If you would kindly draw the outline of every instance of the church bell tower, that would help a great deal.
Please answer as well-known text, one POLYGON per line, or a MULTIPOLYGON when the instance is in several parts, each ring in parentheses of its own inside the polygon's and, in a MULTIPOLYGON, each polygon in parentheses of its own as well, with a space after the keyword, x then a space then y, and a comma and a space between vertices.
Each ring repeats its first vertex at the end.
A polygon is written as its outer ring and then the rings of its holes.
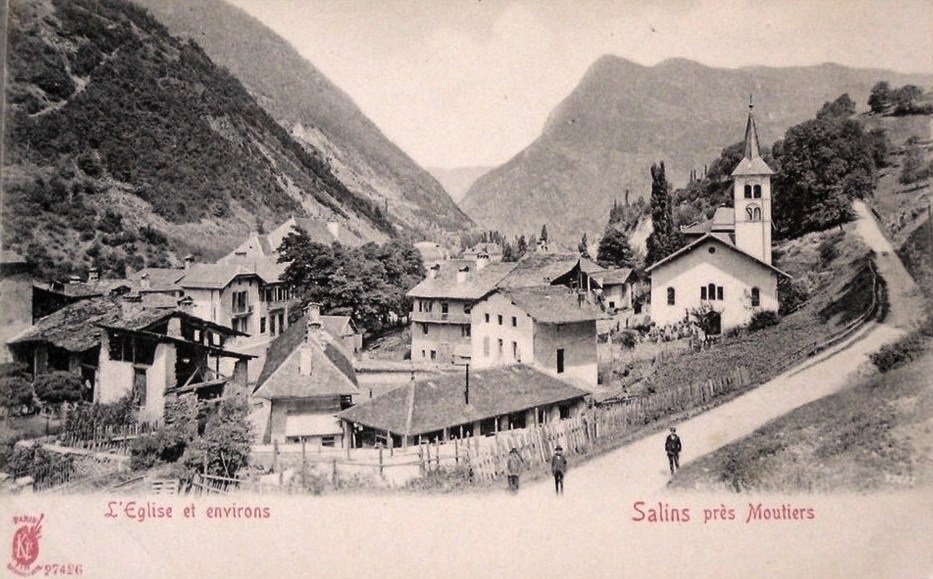
POLYGON ((745 145, 744 156, 732 173, 734 184, 735 246, 742 251, 766 263, 771 264, 771 230, 772 226, 771 203, 771 177, 774 173, 761 156, 757 128, 753 112, 753 105, 750 98, 748 118, 745 135, 745 145))

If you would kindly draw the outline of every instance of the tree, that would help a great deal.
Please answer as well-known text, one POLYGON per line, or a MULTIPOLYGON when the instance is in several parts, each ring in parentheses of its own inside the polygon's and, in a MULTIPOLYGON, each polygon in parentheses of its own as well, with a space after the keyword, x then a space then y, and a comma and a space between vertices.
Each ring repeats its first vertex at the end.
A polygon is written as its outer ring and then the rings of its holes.
POLYGON ((851 220, 851 200, 871 196, 877 177, 875 164, 877 139, 865 132, 861 124, 856 119, 825 115, 789 128, 783 140, 775 143, 774 154, 778 167, 774 180, 774 218, 777 237, 792 238, 807 232, 821 230, 851 220))
POLYGON ((821 119, 826 117, 837 118, 847 118, 855 114, 856 110, 856 106, 847 93, 844 93, 834 101, 825 103, 815 117, 821 119))
POLYGON ((891 101, 891 91, 890 84, 886 81, 879 81, 873 86, 868 100, 868 104, 872 112, 877 113, 882 113, 889 105, 891 101))
POLYGON ((544 243, 547 243, 549 239, 548 234, 547 226, 545 223, 542 227, 539 237, 539 240, 544 243))
POLYGON ((632 267, 636 264, 634 254, 629 243, 628 237, 623 231, 608 225, 599 243, 597 255, 597 263, 604 267, 632 267))
POLYGON ((502 247, 502 262, 513 262, 517 261, 518 257, 516 255, 515 250, 510 242, 504 241, 502 247))
POLYGON ((650 171, 652 179, 651 198, 652 231, 647 240, 647 248, 646 263, 655 263, 680 248, 682 244, 681 237, 674 224, 669 186, 666 180, 664 161, 659 164, 653 164, 650 171))
POLYGON ((587 235, 584 231, 580 242, 578 245, 578 251, 581 255, 583 257, 589 258, 588 245, 587 235))
POLYGON ((207 422, 203 436, 194 441, 184 452, 183 462, 189 471, 199 473, 233 478, 240 469, 248 464, 248 458, 253 438, 251 424, 248 419, 249 409, 245 396, 234 396, 224 399, 218 406, 216 412, 207 422))
POLYGON ((519 259, 527 253, 528 249, 528 245, 525 236, 522 234, 517 241, 517 258, 519 259))

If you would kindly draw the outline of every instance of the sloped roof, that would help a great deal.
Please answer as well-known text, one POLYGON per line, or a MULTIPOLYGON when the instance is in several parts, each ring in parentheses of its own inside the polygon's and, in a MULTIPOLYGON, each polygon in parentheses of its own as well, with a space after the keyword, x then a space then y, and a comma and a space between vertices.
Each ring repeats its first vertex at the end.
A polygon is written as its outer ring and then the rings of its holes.
POLYGON ((333 337, 343 337, 345 331, 349 326, 350 332, 357 333, 352 322, 352 318, 348 316, 321 315, 320 317, 324 330, 333 337))
POLYGON ((270 257, 250 259, 243 263, 194 264, 184 271, 184 275, 177 283, 184 288, 194 288, 221 289, 227 286, 238 276, 256 276, 260 278, 266 283, 277 283, 287 267, 287 263, 278 263, 275 255, 270 257))
POLYGON ((715 212, 712 218, 681 229, 681 232, 687 235, 703 235, 712 232, 733 232, 735 228, 735 215, 734 208, 730 207, 718 207, 715 212))
POLYGON ((536 322, 552 324, 571 323, 604 319, 609 317, 598 308, 586 301, 580 299, 581 295, 563 286, 541 286, 508 290, 501 290, 502 294, 514 304, 533 318, 536 322))
POLYGON ((581 271, 591 276, 604 272, 609 271, 595 262, 585 257, 581 257, 579 261, 581 271))
POLYGON ((149 285, 148 291, 173 291, 182 289, 178 282, 185 276, 187 270, 179 268, 145 268, 128 277, 138 289, 143 289, 140 283, 143 278, 148 279, 149 285))
POLYGON ((671 262, 691 252, 704 242, 708 240, 716 241, 730 250, 751 260, 785 277, 790 278, 791 276, 776 267, 742 251, 732 244, 730 238, 726 235, 710 233, 703 236, 677 251, 647 268, 645 271, 650 272, 671 262))
POLYGON ((526 255, 517 262, 513 270, 499 283, 499 287, 506 288, 516 288, 549 285, 554 280, 572 271, 580 261, 580 254, 573 254, 543 253, 535 252, 526 255))
POLYGON ((28 262, 19 254, 11 250, 0 250, 0 264, 8 265, 19 264, 24 264, 28 262))
POLYGON ((440 375, 429 380, 412 382, 378 397, 364 402, 337 414, 338 418, 403 435, 416 435, 532 408, 581 398, 587 395, 586 391, 567 384, 530 366, 514 365, 471 372, 469 393, 470 405, 465 404, 464 391, 464 375, 459 373, 440 375))
POLYGON ((80 301, 69 305, 37 321, 35 325, 14 338, 10 343, 45 342, 72 352, 81 352, 97 346, 100 342, 100 325, 114 326, 128 323, 133 329, 145 327, 171 315, 174 310, 170 308, 148 308, 118 299, 105 297, 99 297, 80 301))
POLYGON ((620 268, 616 269, 604 270, 603 272, 593 275, 593 279, 603 286, 610 285, 616 285, 626 283, 632 275, 634 271, 632 268, 620 268))
POLYGON ((490 263, 479 269, 475 261, 459 259, 446 261, 440 265, 434 278, 429 277, 425 279, 409 291, 407 295, 412 297, 427 298, 440 298, 474 300, 480 299, 495 289, 498 283, 516 267, 516 263, 490 263), (458 270, 465 267, 469 269, 464 282, 457 282, 457 276, 458 270))
POLYGON ((254 395, 265 399, 298 398, 333 395, 358 394, 357 381, 352 362, 335 344, 325 343, 323 349, 312 345, 312 375, 302 376, 299 371, 300 349, 305 345, 306 319, 302 318, 290 326, 271 343, 267 352, 266 360, 259 377, 254 395))

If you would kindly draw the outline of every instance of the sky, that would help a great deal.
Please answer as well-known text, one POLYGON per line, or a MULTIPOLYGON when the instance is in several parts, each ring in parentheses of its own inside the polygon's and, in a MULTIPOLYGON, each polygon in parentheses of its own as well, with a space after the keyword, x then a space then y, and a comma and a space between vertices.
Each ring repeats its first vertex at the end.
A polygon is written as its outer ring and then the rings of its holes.
POLYGON ((540 133, 551 110, 572 91, 590 65, 601 55, 612 54, 649 66, 677 56, 718 67, 815 65, 829 61, 848 66, 933 73, 933 0, 552 0, 537 2, 519 0, 230 0, 274 30, 343 90, 382 131, 422 166, 444 168, 501 165, 533 141, 540 133))

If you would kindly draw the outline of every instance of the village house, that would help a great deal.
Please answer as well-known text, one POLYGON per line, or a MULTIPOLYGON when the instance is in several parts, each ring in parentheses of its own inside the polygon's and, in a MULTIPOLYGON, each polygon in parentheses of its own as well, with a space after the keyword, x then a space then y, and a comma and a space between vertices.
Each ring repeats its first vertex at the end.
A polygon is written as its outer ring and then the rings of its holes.
POLYGON ((362 350, 362 342, 363 336, 350 316, 344 315, 340 316, 336 315, 321 315, 320 318, 324 328, 325 332, 339 342, 341 346, 346 352, 355 356, 362 350))
POLYGON ((588 393, 529 366, 514 365, 473 372, 442 374, 428 380, 410 382, 379 397, 361 403, 336 415, 352 434, 353 448, 371 447, 380 444, 404 447, 424 441, 443 441, 466 436, 488 435, 580 416, 585 410, 588 393))
POLYGON ((288 327, 288 307, 292 296, 289 288, 279 280, 287 265, 276 262, 274 258, 264 258, 242 263, 194 264, 187 268, 178 283, 192 302, 193 313, 206 320, 232 328, 242 336, 229 346, 236 350, 256 356, 258 360, 251 369, 250 380, 254 381, 258 376, 268 343, 288 327))
POLYGON ((734 204, 731 221, 727 215, 727 208, 718 209, 708 232, 702 233, 685 247, 652 265, 646 270, 651 276, 651 315, 654 322, 661 326, 687 320, 694 313, 706 310, 713 316, 713 334, 728 328, 747 324, 756 312, 778 310, 778 278, 788 275, 771 265, 771 169, 761 157, 756 124, 750 105, 745 137, 745 154, 731 175, 734 181, 734 204))
POLYGON ((12 338, 29 328, 32 324, 33 318, 33 279, 32 275, 33 267, 17 253, 3 249, 0 253, 0 341, 0 363, 12 361, 12 356, 6 346, 12 338))
POLYGON ((426 268, 429 268, 434 265, 439 264, 451 258, 450 251, 446 248, 438 243, 429 241, 421 241, 413 244, 414 248, 418 251, 426 268))
POLYGON ((270 258, 274 261, 278 256, 278 250, 287 235, 297 230, 303 231, 314 242, 330 246, 336 241, 346 246, 358 246, 363 244, 363 239, 358 235, 335 220, 328 220, 309 218, 299 218, 291 217, 269 233, 250 232, 246 240, 225 256, 216 261, 222 264, 234 264, 251 263, 255 261, 270 258))
POLYGON ((462 255, 462 259, 475 260, 481 257, 487 258, 494 263, 501 262, 503 255, 502 248, 498 243, 480 242, 463 251, 462 255))
POLYGON ((582 294, 563 286, 540 286, 536 287, 497 290, 476 304, 473 309, 471 366, 477 369, 514 364, 532 365, 556 377, 593 388, 598 382, 596 320, 609 318, 601 310, 587 301, 582 294))
POLYGON ((490 263, 485 258, 476 260, 452 260, 436 265, 428 270, 428 277, 406 293, 412 298, 413 306, 411 317, 411 356, 413 360, 427 360, 439 363, 448 363, 454 361, 454 351, 469 351, 471 344, 470 336, 472 319, 470 314, 474 304, 494 290, 497 284, 515 267, 515 263, 490 263))
POLYGON ((168 395, 193 392, 203 399, 246 392, 248 355, 226 349, 226 342, 240 333, 198 317, 177 307, 149 307, 141 301, 129 300, 119 297, 96 297, 71 304, 38 321, 35 325, 10 341, 9 346, 15 360, 28 365, 34 378, 56 370, 70 372, 80 377, 86 388, 85 399, 95 402, 111 404, 130 392, 139 407, 139 420, 156 421, 163 419, 165 399, 168 395), (221 362, 231 360, 231 373, 221 372, 221 362))
POLYGON ((304 442, 321 447, 342 447, 345 441, 343 426, 335 417, 338 412, 351 406, 360 393, 350 357, 342 348, 339 341, 325 331, 318 304, 310 304, 304 317, 290 327, 271 344, 253 396, 267 401, 262 441, 283 443, 304 442))

